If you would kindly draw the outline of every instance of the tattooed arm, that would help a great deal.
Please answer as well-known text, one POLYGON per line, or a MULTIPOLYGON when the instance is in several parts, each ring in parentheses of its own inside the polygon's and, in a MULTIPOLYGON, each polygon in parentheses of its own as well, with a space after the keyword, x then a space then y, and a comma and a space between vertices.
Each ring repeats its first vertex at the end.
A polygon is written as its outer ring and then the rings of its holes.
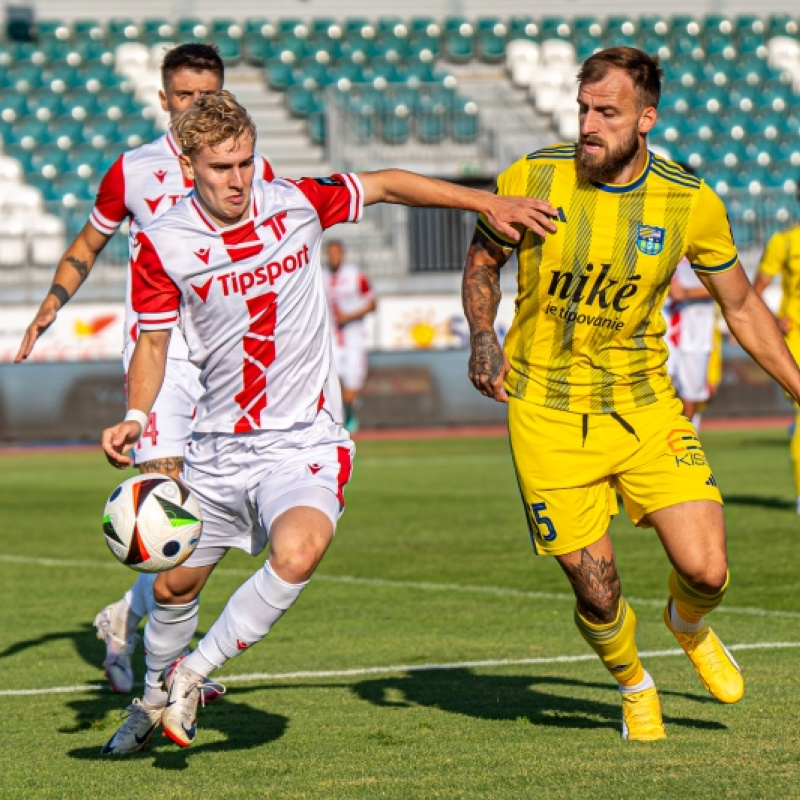
POLYGON ((470 380, 481 393, 500 402, 507 402, 508 397, 502 383, 510 367, 494 330, 494 324, 501 296, 499 270, 507 261, 511 252, 493 243, 480 230, 476 229, 467 256, 462 283, 462 301, 469 326, 471 351, 468 370, 470 380))
POLYGON ((37 340, 55 320, 58 311, 77 291, 88 276, 97 257, 110 238, 97 230, 91 223, 87 223, 63 255, 56 269, 52 285, 31 323, 27 328, 14 362, 18 363, 29 356, 37 340))

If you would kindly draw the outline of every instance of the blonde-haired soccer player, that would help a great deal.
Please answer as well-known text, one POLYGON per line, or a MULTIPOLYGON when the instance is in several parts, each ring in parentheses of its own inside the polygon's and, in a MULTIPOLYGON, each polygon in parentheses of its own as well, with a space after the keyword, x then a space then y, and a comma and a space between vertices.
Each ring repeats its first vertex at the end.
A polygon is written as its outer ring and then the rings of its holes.
POLYGON ((194 741, 196 710, 206 676, 262 639, 299 597, 331 541, 344 504, 343 492, 351 473, 353 446, 342 424, 341 393, 332 360, 331 328, 322 280, 320 259, 322 232, 336 224, 360 221, 364 206, 379 202, 458 208, 489 214, 494 228, 513 238, 512 222, 543 232, 552 228, 550 204, 527 198, 505 198, 396 170, 268 182, 254 179, 255 127, 245 111, 227 91, 204 96, 175 120, 173 129, 182 147, 181 166, 195 188, 188 196, 139 233, 133 255, 133 304, 138 313, 140 330, 129 372, 128 412, 125 421, 103 432, 103 447, 109 461, 122 469, 131 463, 123 453, 137 441, 162 381, 170 334, 178 323, 187 341, 189 360, 200 368, 202 386, 183 475, 203 508, 203 532, 197 549, 184 564, 155 578, 155 608, 145 628, 147 674, 144 697, 131 705, 131 714, 103 749, 103 754, 128 754, 143 749, 160 723, 168 736, 183 747, 194 741), (268 562, 237 590, 193 653, 174 664, 195 633, 199 593, 215 566, 232 546, 257 556, 270 541, 268 562), (171 666, 168 695, 161 686, 162 672, 171 666))
MULTIPOLYGON (((777 323, 784 336, 786 343, 796 362, 800 364, 800 224, 796 224, 786 230, 777 232, 769 240, 762 256, 754 286, 757 293, 762 296, 776 275, 780 275, 782 293, 780 307, 777 314, 777 323)), ((795 422, 790 443, 790 450, 796 494, 796 510, 800 515, 800 407, 795 403, 795 422)), ((797 196, 800 200, 800 187, 797 196)))
POLYGON ((717 302, 738 342, 795 398, 800 397, 800 375, 769 312, 751 286, 739 262, 721 199, 701 180, 647 150, 646 137, 657 121, 661 71, 656 60, 635 48, 619 47, 598 52, 585 61, 578 75, 579 142, 541 149, 517 161, 498 177, 499 195, 523 193, 548 200, 557 209, 557 233, 545 237, 528 230, 518 245, 481 217, 469 251, 463 283, 463 298, 471 332, 470 380, 483 394, 507 403, 513 459, 535 551, 556 557, 572 585, 577 601, 574 618, 578 629, 619 684, 622 695, 623 738, 652 741, 665 736, 657 692, 637 653, 634 612, 624 598, 608 526, 617 509, 616 490, 635 525, 654 527, 672 564, 664 620, 691 660, 704 686, 721 702, 736 703, 745 691, 740 669, 704 619, 721 603, 729 582, 721 496, 692 423, 685 418, 666 371, 665 323, 661 311, 675 267, 685 254, 717 302), (517 312, 502 349, 492 327, 499 300, 499 270, 516 247, 519 261, 517 312))

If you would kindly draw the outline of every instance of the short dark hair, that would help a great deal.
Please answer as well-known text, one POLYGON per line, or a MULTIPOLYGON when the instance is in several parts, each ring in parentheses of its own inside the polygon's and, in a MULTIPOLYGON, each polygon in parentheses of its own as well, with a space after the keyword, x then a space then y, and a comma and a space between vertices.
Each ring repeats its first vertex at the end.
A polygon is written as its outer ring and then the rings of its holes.
POLYGON ((181 69, 187 69, 195 71, 209 71, 218 75, 221 82, 224 81, 224 65, 219 53, 218 48, 214 45, 196 42, 179 45, 167 51, 164 55, 161 65, 161 72, 162 84, 166 85, 168 78, 175 72, 181 69))
POLYGON ((628 73, 632 80, 642 107, 658 107, 661 94, 661 80, 663 73, 657 56, 651 56, 639 49, 627 46, 618 46, 599 51, 585 60, 578 74, 578 80, 581 85, 589 85, 603 80, 611 69, 621 69, 628 73))

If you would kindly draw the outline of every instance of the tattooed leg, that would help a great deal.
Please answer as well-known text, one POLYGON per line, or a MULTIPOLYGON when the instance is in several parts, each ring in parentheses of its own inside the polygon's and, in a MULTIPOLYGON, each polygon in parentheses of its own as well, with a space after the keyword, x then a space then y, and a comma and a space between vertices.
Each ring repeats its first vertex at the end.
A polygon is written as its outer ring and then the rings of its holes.
POLYGON ((613 547, 609 534, 607 532, 603 538, 587 547, 564 556, 556 557, 568 578, 576 595, 578 611, 587 620, 596 624, 605 624, 614 621, 618 612, 621 593, 621 585, 615 561, 613 547))
POLYGON ((164 457, 166 458, 154 459, 138 465, 141 473, 159 473, 164 474, 176 479, 180 477, 184 463, 183 457, 164 457))

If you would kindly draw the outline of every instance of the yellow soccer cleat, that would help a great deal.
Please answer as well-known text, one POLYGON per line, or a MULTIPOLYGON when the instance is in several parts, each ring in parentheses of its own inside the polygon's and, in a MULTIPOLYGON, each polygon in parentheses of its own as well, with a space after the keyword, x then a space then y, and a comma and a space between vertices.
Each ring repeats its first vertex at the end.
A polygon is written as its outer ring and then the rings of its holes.
POLYGON ((622 738, 634 741, 655 741, 667 738, 662 719, 659 698, 655 685, 648 688, 637 692, 622 692, 622 738))
POLYGON ((695 633, 683 633, 675 630, 671 623, 671 598, 665 607, 664 616, 665 623, 691 661, 704 687, 720 702, 731 704, 738 702, 744 696, 744 682, 740 667, 727 649, 710 627, 706 623, 695 633))

